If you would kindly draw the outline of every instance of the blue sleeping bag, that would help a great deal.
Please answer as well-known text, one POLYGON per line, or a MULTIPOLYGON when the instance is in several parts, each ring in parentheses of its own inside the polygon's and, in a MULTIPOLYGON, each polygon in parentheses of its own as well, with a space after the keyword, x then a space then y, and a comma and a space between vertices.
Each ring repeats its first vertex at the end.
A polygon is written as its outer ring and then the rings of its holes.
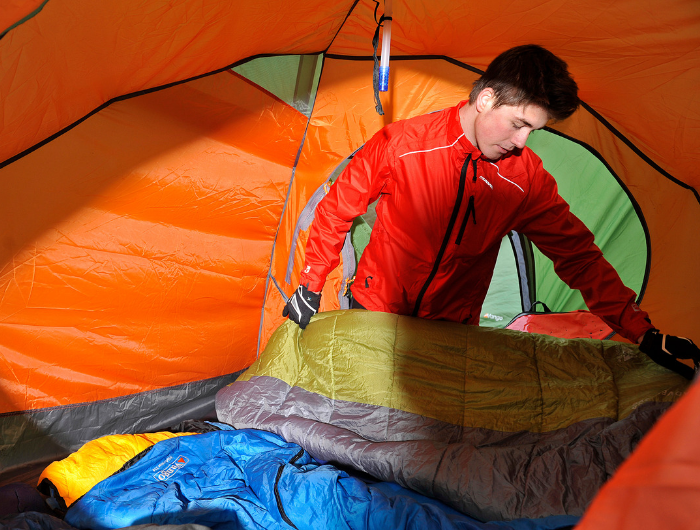
POLYGON ((198 435, 179 437, 158 442, 131 466, 100 482, 70 507, 65 517, 66 522, 78 528, 98 530, 119 528, 139 524, 201 524, 216 530, 251 529, 365 529, 369 530, 410 529, 420 530, 441 529, 487 530, 492 529, 552 529, 575 524, 578 518, 565 516, 536 521, 481 523, 438 503, 393 485, 369 484, 330 465, 321 465, 296 444, 286 442, 277 435, 257 430, 222 430, 198 435))

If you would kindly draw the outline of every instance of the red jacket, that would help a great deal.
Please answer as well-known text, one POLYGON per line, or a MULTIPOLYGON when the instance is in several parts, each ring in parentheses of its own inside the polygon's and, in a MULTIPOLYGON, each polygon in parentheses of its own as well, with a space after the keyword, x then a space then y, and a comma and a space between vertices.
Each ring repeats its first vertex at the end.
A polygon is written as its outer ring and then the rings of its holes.
POLYGON ((464 135, 457 112, 464 102, 455 107, 391 124, 379 131, 357 154, 318 205, 306 249, 306 266, 299 281, 313 291, 320 291, 329 272, 339 263, 339 251, 355 217, 366 212, 368 205, 379 197, 371 239, 361 257, 352 291, 355 298, 369 310, 477 324, 494 269, 502 238, 513 229, 526 235, 553 262, 557 273, 572 289, 579 289, 590 310, 608 323, 615 330, 633 342, 652 326, 635 303, 635 293, 625 286, 594 242, 594 235, 570 212, 568 204, 559 196, 554 178, 544 169, 540 159, 528 147, 494 162, 485 159, 464 135))

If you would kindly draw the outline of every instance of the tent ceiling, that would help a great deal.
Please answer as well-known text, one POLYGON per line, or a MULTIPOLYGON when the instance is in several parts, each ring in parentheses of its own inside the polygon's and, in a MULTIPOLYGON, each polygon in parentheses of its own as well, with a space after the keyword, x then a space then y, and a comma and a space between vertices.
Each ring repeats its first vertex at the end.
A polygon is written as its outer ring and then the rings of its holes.
MULTIPOLYGON (((8 32, 0 43, 0 97, 5 103, 0 159, 5 160, 56 133, 114 97, 205 74, 257 54, 311 53, 327 50, 333 54, 370 56, 375 0, 328 2, 313 0, 292 3, 279 0, 264 3, 202 0, 93 2, 47 2, 36 15, 8 32)), ((445 55, 482 70, 495 55, 510 46, 530 42, 541 43, 567 59, 580 86, 582 99, 662 168, 690 186, 699 186, 700 148, 694 136, 700 125, 700 101, 696 89, 700 82, 700 3, 653 0, 610 2, 587 0, 573 4, 564 0, 517 2, 501 0, 485 3, 444 0, 401 0, 394 2, 392 55, 445 55)))
MULTIPOLYGON (((700 177, 697 171, 700 149, 692 132, 700 128, 700 99, 696 93, 700 81, 700 3, 666 2, 655 0, 608 2, 585 0, 574 5, 566 0, 515 2, 498 0, 494 2, 473 2, 396 0, 393 4, 391 55, 443 55, 483 70, 498 53, 512 46, 534 42, 546 46, 567 61, 579 85, 581 98, 653 160, 675 177, 696 188, 700 185, 700 177)), ((332 54, 366 56, 372 53, 371 40, 374 29, 374 0, 364 0, 358 4, 329 49, 332 54)))

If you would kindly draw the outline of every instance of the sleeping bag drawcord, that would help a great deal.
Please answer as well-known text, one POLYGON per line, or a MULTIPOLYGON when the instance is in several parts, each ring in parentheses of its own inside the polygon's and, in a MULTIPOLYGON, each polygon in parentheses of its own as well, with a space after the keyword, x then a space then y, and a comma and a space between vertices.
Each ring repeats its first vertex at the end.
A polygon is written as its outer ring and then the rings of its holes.
MULTIPOLYGON (((274 494, 279 512, 283 520, 289 525, 296 530, 298 530, 297 528, 285 512, 281 497, 279 490, 279 482, 285 468, 285 464, 280 464, 277 473, 274 485, 274 494)), ((302 447, 289 462, 288 465, 293 465, 306 453, 302 447)))
POLYGON ((392 17, 387 17, 383 15, 377 21, 377 13, 379 5, 378 0, 374 0, 376 4, 374 14, 375 21, 377 25, 372 41, 373 47, 373 57, 374 61, 373 78, 373 87, 375 103, 375 108, 379 115, 384 115, 383 108, 379 96, 379 61, 377 54, 379 39, 379 31, 382 26, 382 21, 391 21, 392 17))

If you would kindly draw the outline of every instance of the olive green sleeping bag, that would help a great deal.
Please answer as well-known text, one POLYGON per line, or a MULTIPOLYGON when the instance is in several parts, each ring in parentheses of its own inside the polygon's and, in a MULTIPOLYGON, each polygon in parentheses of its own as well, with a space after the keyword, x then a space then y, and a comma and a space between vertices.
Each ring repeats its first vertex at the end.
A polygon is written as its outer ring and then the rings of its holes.
POLYGON ((270 431, 300 445, 319 460, 347 466, 438 499, 467 514, 485 521, 566 514, 580 516, 595 494, 664 411, 687 389, 687 380, 653 363, 635 345, 588 339, 562 339, 510 330, 500 330, 358 310, 319 313, 305 330, 288 321, 275 332, 261 356, 237 381, 219 391, 216 401, 218 419, 239 428, 256 428, 270 431))

